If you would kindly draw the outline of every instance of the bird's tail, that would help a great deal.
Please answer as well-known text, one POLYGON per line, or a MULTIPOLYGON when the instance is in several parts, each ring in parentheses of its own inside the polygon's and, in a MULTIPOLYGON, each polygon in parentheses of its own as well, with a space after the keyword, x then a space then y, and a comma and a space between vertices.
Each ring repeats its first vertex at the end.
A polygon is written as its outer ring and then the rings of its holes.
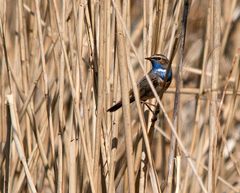
MULTIPOLYGON (((107 112, 113 112, 117 110, 122 107, 122 101, 121 100, 118 102, 113 106, 108 109, 107 112)), ((131 98, 130 96, 130 103, 132 103, 135 99, 133 95, 131 98)))
POLYGON ((120 101, 114 105, 107 110, 107 112, 113 112, 117 110, 122 107, 122 101, 120 101))

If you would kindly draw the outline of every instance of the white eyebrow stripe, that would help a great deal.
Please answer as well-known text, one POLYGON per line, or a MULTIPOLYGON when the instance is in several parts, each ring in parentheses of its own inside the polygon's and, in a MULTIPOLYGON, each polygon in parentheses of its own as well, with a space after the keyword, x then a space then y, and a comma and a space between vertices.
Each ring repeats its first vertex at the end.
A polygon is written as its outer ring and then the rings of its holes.
POLYGON ((165 56, 160 54, 154 54, 156 55, 152 55, 151 58, 154 59, 159 60, 162 59, 167 60, 169 59, 165 56))

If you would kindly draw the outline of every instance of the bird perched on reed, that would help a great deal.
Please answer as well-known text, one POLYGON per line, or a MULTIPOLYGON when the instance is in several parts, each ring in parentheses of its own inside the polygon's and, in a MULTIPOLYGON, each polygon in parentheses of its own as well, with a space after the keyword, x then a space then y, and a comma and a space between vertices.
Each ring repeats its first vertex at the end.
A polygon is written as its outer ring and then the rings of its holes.
MULTIPOLYGON (((148 75, 153 84, 154 87, 159 95, 165 92, 171 83, 172 79, 172 71, 170 68, 167 73, 168 64, 169 66, 169 61, 167 57, 161 54, 155 54, 150 57, 144 58, 150 61, 152 65, 152 69, 148 72, 148 75)), ((139 81, 137 85, 139 92, 140 99, 141 101, 145 101, 149 99, 154 98, 154 95, 150 86, 145 76, 139 81)), ((122 102, 121 100, 107 110, 109 112, 113 112, 117 110, 122 107, 122 102)), ((132 88, 129 92, 130 103, 134 102, 135 101, 135 97, 132 88)))

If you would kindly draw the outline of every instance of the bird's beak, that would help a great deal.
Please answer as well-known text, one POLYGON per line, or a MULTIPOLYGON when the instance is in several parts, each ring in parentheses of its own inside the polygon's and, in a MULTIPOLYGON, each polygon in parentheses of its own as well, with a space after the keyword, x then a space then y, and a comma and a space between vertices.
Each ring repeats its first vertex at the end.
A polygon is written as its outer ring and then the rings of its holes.
POLYGON ((149 60, 151 61, 151 57, 147 57, 144 59, 149 60))

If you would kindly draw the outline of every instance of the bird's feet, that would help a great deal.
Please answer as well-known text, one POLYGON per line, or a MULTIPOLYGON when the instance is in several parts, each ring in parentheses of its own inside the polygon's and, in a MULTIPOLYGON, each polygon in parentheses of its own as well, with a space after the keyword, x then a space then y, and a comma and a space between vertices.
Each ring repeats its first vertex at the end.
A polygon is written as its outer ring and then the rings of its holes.
POLYGON ((154 111, 149 107, 151 106, 156 107, 156 105, 149 103, 145 101, 141 101, 142 104, 146 105, 149 110, 154 114, 154 111))

